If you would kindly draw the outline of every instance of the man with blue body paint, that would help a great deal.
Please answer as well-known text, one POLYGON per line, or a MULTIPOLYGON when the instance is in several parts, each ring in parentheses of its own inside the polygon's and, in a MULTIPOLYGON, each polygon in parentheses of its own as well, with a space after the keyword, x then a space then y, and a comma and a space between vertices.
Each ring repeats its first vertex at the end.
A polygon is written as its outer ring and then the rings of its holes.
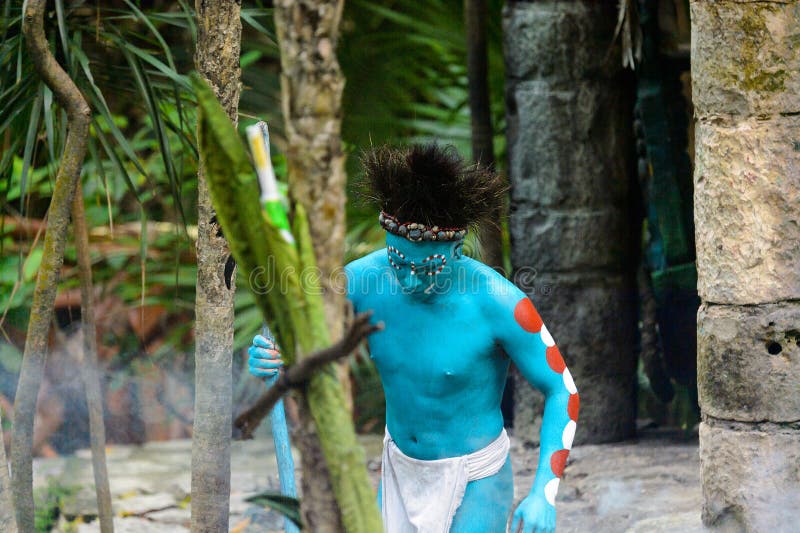
MULTIPOLYGON (((577 391, 564 361, 531 301, 516 287, 490 267, 461 254, 467 228, 483 223, 498 223, 484 219, 505 193, 498 176, 477 166, 467 166, 453 149, 417 145, 402 149, 382 148, 369 153, 363 160, 371 195, 381 205, 380 223, 387 232, 385 247, 347 265, 348 297, 357 312, 373 311, 372 319, 385 327, 369 336, 370 351, 381 377, 386 399, 386 432, 379 499, 387 533, 481 533, 506 531, 513 502, 513 478, 500 405, 509 365, 512 360, 525 378, 545 394, 539 463, 533 486, 511 516, 511 532, 554 532, 556 523, 555 496, 575 431, 579 402, 577 391)), ((279 354, 270 342, 258 335, 250 350, 250 370, 255 376, 268 377, 280 366, 279 354)))

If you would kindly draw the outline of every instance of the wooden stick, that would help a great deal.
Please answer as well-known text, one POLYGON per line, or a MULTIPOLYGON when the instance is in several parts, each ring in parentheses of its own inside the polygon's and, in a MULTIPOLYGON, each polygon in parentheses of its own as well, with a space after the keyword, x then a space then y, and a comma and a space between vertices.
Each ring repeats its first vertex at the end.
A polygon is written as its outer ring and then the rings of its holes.
POLYGON ((103 413, 103 401, 98 370, 96 327, 94 315, 92 272, 82 187, 79 179, 73 203, 73 225, 79 270, 81 297, 81 319, 83 339, 81 366, 81 373, 85 389, 90 429, 90 443, 99 519, 101 533, 113 533, 113 517, 110 488, 106 461, 105 448, 106 443, 103 413))

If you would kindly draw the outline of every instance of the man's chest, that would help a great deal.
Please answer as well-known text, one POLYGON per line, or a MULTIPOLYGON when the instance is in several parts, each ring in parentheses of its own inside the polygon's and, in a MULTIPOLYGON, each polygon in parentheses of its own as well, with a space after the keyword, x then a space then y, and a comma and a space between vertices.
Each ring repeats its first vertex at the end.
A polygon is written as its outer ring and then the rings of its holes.
POLYGON ((461 298, 424 305, 404 302, 401 297, 371 298, 370 307, 374 312, 374 318, 384 323, 384 330, 370 336, 370 350, 385 384, 396 380, 417 382, 421 386, 427 385, 436 390, 449 385, 460 386, 474 379, 476 375, 491 373, 493 369, 502 363, 496 353, 494 335, 482 314, 479 303, 468 298, 461 298))

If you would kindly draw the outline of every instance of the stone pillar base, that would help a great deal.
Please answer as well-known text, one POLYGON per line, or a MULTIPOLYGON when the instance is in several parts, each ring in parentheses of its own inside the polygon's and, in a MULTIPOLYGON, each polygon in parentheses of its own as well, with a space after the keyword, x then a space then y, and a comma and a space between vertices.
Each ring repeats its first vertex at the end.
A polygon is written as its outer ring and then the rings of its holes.
POLYGON ((800 424, 756 424, 720 421, 706 416, 699 429, 701 475, 704 499, 702 514, 704 524, 714 531, 788 533, 800 529, 800 424))

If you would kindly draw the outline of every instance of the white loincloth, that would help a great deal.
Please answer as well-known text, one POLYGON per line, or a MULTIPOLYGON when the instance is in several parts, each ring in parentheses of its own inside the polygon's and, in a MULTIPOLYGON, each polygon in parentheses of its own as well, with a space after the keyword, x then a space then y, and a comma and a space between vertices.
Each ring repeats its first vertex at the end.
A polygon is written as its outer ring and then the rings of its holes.
POLYGON ((496 439, 484 448, 464 456, 435 460, 419 460, 403 454, 392 439, 387 428, 384 440, 381 481, 382 487, 382 515, 385 533, 448 533, 456 512, 461 503, 468 482, 494 475, 502 468, 508 457, 510 441, 504 428, 496 439))

